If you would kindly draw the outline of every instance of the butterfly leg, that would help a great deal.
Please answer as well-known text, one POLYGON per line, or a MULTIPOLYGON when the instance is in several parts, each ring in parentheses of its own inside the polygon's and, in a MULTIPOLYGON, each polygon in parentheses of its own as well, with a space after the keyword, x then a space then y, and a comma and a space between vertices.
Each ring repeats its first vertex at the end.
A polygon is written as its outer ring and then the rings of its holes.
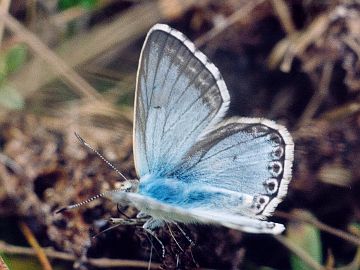
POLYGON ((132 218, 128 219, 118 218, 111 218, 109 219, 110 223, 115 224, 123 225, 134 226, 142 226, 147 222, 148 218, 132 218))
POLYGON ((138 226, 142 226, 150 219, 149 215, 146 214, 142 212, 139 212, 136 217, 137 218, 129 218, 129 217, 125 215, 127 217, 126 219, 120 218, 111 218, 109 219, 110 223, 114 224, 125 225, 129 225, 129 226, 133 225, 138 226))
POLYGON ((174 225, 175 223, 175 225, 187 240, 190 244, 190 251, 191 257, 193 261, 194 264, 197 265, 198 265, 193 255, 192 250, 191 248, 195 246, 195 243, 186 233, 177 222, 173 222, 174 225))
POLYGON ((176 244, 181 251, 184 252, 184 250, 180 245, 176 239, 171 229, 171 228, 167 222, 166 224, 167 226, 170 234, 176 244))
POLYGON ((153 251, 154 248, 153 243, 149 237, 147 236, 148 239, 151 245, 150 252, 148 267, 147 269, 150 270, 151 268, 152 257, 153 251))
POLYGON ((164 225, 164 221, 159 219, 158 219, 151 218, 147 220, 143 226, 143 229, 157 240, 157 242, 161 245, 162 249, 162 257, 165 257, 165 247, 161 241, 156 235, 154 231, 154 229, 160 227, 164 225))
POLYGON ((195 246, 195 243, 194 242, 186 233, 178 224, 179 223, 173 222, 174 225, 175 223, 175 225, 187 240, 190 244, 191 246, 195 246))
POLYGON ((139 219, 142 218, 149 217, 149 215, 141 211, 139 212, 138 212, 137 216, 135 217, 139 219))

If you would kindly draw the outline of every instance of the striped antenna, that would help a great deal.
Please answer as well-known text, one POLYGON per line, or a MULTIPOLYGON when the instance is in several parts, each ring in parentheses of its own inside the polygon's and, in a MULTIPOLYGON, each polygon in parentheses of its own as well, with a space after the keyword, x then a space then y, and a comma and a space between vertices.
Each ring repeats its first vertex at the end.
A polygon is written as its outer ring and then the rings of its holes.
POLYGON ((79 203, 78 203, 64 207, 55 211, 56 214, 61 213, 65 211, 72 210, 72 209, 80 207, 95 200, 105 196, 109 191, 106 192, 102 193, 101 193, 94 196, 79 203))
MULTIPOLYGON (((55 211, 56 214, 59 213, 77 208, 78 208, 95 200, 103 197, 108 194, 112 192, 123 191, 123 189, 115 189, 117 190, 112 190, 101 193, 94 196, 81 202, 71 205, 61 208, 55 211)), ((128 181, 126 177, 112 164, 106 159, 96 150, 83 139, 80 135, 75 132, 75 135, 80 142, 99 156, 105 163, 119 174, 126 181, 128 181)))
POLYGON ((95 200, 103 197, 110 193, 115 192, 123 191, 123 189, 114 189, 116 190, 111 190, 103 192, 81 202, 71 205, 61 208, 55 211, 56 214, 61 213, 65 211, 71 210, 77 208, 78 208, 95 200))
POLYGON ((90 149, 102 159, 106 164, 120 175, 125 181, 129 181, 128 180, 117 168, 104 157, 95 149, 84 140, 80 135, 75 132, 74 133, 75 135, 80 142, 88 148, 90 149))

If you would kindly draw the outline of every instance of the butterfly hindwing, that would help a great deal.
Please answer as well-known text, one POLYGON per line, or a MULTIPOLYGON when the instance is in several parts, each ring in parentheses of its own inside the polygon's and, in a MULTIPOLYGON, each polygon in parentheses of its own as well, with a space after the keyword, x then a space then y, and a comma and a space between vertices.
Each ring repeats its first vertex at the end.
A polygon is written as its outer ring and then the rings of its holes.
POLYGON ((134 155, 137 172, 140 177, 148 173, 165 174, 178 164, 203 131, 222 119, 227 110, 229 101, 229 94, 219 72, 215 66, 209 62, 203 54, 195 49, 193 44, 181 33, 165 25, 157 24, 149 31, 142 50, 138 70, 135 105, 134 144, 134 155))
POLYGON ((291 169, 293 158, 293 140, 285 128, 270 120, 255 118, 245 118, 233 117, 220 123, 205 135, 190 149, 182 163, 173 173, 180 179, 185 179, 191 185, 203 185, 232 191, 253 196, 252 211, 259 218, 270 215, 287 192, 287 187, 291 177, 291 169))
POLYGON ((262 233, 279 234, 285 229, 282 224, 254 219, 246 216, 237 215, 218 209, 208 209, 206 210, 197 208, 193 209, 185 209, 167 204, 161 203, 149 197, 134 193, 122 192, 111 192, 106 195, 108 198, 117 203, 123 203, 125 202, 134 206, 139 209, 143 209, 147 212, 155 213, 152 217, 152 219, 161 221, 166 220, 171 222, 194 223, 201 223, 219 225, 234 229, 252 233, 262 233))

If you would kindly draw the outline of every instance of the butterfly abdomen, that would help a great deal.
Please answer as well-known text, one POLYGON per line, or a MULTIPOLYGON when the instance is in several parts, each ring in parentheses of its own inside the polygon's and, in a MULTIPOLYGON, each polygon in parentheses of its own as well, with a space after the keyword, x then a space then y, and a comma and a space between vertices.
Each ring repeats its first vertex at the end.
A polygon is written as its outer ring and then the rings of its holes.
POLYGON ((208 210, 216 208, 221 209, 228 207, 230 211, 239 212, 246 206, 249 206, 252 202, 252 197, 239 192, 234 192, 215 187, 211 187, 202 184, 198 185, 190 185, 187 183, 174 178, 167 178, 151 175, 145 175, 140 181, 139 190, 138 192, 142 195, 150 197, 162 203, 165 203, 170 205, 187 209, 199 209, 208 210))

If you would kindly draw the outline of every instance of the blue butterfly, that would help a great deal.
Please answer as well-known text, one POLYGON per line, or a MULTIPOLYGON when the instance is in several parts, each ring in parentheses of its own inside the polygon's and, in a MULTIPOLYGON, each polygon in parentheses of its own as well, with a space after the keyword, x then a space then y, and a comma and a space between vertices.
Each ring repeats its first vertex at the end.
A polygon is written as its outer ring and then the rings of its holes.
POLYGON ((156 24, 148 33, 141 52, 137 74, 133 139, 133 148, 136 171, 139 178, 139 182, 129 182, 124 186, 136 192, 116 191, 107 193, 106 197, 117 203, 126 203, 131 204, 141 211, 139 216, 150 216, 143 227, 149 231, 168 222, 216 224, 251 233, 264 233, 279 234, 286 228, 281 224, 266 221, 286 194, 291 177, 294 148, 293 140, 286 128, 267 119, 238 117, 224 118, 228 110, 230 98, 226 85, 218 69, 181 33, 163 24, 156 24))

